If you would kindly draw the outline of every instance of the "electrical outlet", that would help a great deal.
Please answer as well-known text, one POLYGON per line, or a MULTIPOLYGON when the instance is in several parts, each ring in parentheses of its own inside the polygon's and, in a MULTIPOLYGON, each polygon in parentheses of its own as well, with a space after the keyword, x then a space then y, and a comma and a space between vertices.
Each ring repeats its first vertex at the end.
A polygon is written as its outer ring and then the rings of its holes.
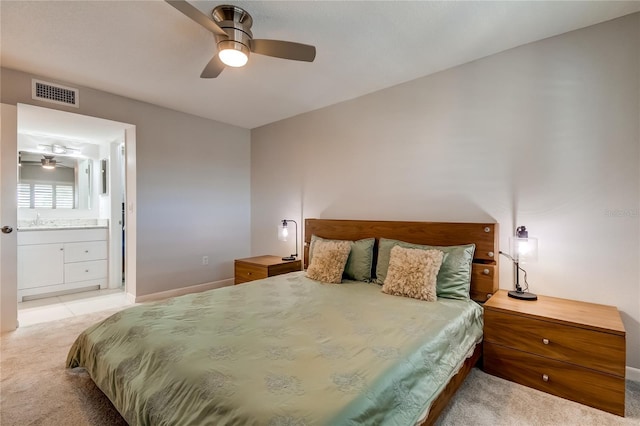
POLYGON ((208 265, 209 263, 209 257, 207 256, 203 256, 202 259, 202 265, 208 265))

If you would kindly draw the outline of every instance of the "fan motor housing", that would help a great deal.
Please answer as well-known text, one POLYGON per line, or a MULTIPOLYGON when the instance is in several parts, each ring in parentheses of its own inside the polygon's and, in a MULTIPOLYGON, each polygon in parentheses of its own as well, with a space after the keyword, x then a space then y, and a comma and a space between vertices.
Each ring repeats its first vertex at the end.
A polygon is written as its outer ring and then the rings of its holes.
POLYGON ((250 49, 251 41, 253 37, 252 33, 250 29, 253 23, 251 15, 243 9, 239 7, 231 5, 220 5, 212 10, 212 18, 218 25, 222 29, 227 33, 228 39, 216 35, 216 41, 220 49, 223 48, 232 48, 233 43, 240 43, 250 49))

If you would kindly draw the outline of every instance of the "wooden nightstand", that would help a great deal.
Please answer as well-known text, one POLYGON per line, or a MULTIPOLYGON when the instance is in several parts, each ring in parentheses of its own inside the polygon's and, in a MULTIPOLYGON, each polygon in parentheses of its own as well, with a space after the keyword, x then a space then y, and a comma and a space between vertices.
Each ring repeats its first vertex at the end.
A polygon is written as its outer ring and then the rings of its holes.
POLYGON ((243 283, 278 275, 301 270, 302 266, 301 260, 285 261, 280 257, 269 255, 240 259, 235 260, 235 284, 243 283))
POLYGON ((625 330, 618 311, 615 307, 543 296, 539 296, 537 301, 523 301, 509 298, 506 291, 500 290, 484 304, 484 335, 483 356, 484 370, 488 373, 552 394, 619 415, 624 417, 625 397, 625 330))

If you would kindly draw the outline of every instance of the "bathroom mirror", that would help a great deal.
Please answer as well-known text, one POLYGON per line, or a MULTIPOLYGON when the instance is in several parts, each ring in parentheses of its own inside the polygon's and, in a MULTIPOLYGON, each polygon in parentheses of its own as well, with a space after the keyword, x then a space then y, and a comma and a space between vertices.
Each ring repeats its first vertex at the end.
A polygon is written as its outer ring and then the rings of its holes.
POLYGON ((41 153, 34 153, 26 151, 19 151, 18 208, 59 209, 92 209, 92 160, 88 159, 51 155, 47 158, 41 153))

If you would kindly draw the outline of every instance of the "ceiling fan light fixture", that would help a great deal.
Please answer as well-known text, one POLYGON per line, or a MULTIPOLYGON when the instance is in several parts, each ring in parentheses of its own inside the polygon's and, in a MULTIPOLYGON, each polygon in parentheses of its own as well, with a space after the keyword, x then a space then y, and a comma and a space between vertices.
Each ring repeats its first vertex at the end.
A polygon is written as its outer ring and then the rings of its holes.
POLYGON ((56 161, 53 156, 43 156, 46 158, 41 159, 41 164, 43 169, 55 169, 56 167, 56 161))
POLYGON ((250 51, 248 47, 241 43, 231 40, 223 40, 218 43, 218 47, 219 51, 218 55, 221 61, 226 65, 232 67, 242 67, 247 63, 250 51))

